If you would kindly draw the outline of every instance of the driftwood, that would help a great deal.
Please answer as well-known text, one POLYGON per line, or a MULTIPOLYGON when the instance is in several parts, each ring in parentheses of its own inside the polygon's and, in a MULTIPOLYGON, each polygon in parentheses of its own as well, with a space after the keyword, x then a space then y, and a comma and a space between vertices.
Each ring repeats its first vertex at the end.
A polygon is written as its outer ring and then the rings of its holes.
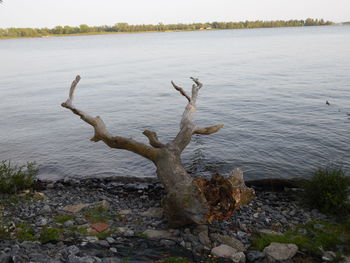
POLYGON ((91 140, 95 142, 102 141, 110 147, 131 151, 148 159, 154 163, 157 169, 157 175, 167 194, 161 202, 170 225, 175 226, 179 226, 192 223, 201 224, 206 224, 218 219, 223 219, 228 217, 242 205, 250 202, 254 197, 254 190, 245 186, 243 178, 243 174, 238 168, 234 171, 226 178, 220 175, 216 174, 209 180, 202 178, 192 178, 187 172, 183 166, 181 160, 181 153, 189 143, 193 134, 198 134, 207 135, 215 133, 225 126, 221 124, 207 127, 199 127, 195 125, 192 119, 196 109, 196 102, 198 93, 202 86, 198 79, 191 78, 194 82, 191 95, 187 94, 184 89, 172 82, 173 87, 181 93, 188 101, 180 123, 180 130, 175 139, 167 143, 162 143, 154 131, 145 130, 143 133, 149 140, 150 146, 132 139, 118 136, 112 136, 108 131, 104 122, 99 116, 93 117, 76 108, 73 104, 73 99, 74 91, 81 77, 77 76, 70 87, 69 97, 66 102, 62 103, 62 106, 69 109, 87 123, 93 126, 95 133, 91 140))

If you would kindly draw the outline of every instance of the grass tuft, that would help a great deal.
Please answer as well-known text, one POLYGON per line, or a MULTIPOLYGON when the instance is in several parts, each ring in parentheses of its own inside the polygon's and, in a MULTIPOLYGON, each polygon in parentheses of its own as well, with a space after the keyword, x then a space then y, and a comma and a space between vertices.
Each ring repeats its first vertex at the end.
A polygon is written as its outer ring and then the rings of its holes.
POLYGON ((57 228, 45 228, 40 234, 39 240, 43 243, 48 243, 48 242, 60 240, 64 231, 64 230, 57 228))
POLYGON ((350 221, 342 224, 331 223, 322 221, 313 221, 306 224, 298 225, 296 228, 281 235, 275 235, 259 234, 252 238, 252 248, 258 250, 262 250, 272 242, 287 243, 292 243, 297 245, 301 249, 313 255, 322 255, 321 248, 326 251, 328 250, 335 251, 339 250, 339 246, 343 248, 344 252, 350 252, 350 227, 349 229, 350 221))
POLYGON ((32 162, 22 166, 12 166, 10 161, 0 161, 0 192, 3 193, 9 193, 7 194, 17 193, 20 191, 31 188, 34 183, 34 177, 38 172, 36 165, 36 163, 32 162))
POLYGON ((302 199, 303 203, 312 208, 317 208, 323 213, 327 214, 342 215, 349 213, 350 209, 350 205, 347 200, 348 196, 348 189, 350 185, 348 178, 345 177, 345 172, 338 168, 321 168, 315 171, 311 179, 303 184, 304 194, 302 195, 302 199))

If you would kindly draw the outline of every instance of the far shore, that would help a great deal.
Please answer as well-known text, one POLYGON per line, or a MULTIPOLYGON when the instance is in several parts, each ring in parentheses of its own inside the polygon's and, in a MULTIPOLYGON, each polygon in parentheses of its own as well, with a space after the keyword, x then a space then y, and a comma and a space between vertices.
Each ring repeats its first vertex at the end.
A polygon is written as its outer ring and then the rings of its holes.
MULTIPOLYGON (((58 37, 83 36, 100 35, 104 35, 125 34, 130 34, 151 33, 158 33, 179 32, 188 32, 203 31, 236 30, 257 29, 278 28, 291 28, 302 27, 300 26, 286 26, 282 27, 268 27, 246 28, 224 29, 217 28, 205 29, 207 28, 195 30, 178 30, 180 29, 175 30, 153 31, 144 31, 122 32, 89 32, 85 33, 63 34, 50 34, 42 36, 25 36, 17 37, 19 36, 13 37, 4 37, 0 36, 0 40, 11 39, 33 38, 43 38, 58 37)), ((332 25, 323 25, 326 26, 347 26, 347 24, 334 24, 332 25)), ((318 27, 320 26, 316 25, 314 25, 318 27)))

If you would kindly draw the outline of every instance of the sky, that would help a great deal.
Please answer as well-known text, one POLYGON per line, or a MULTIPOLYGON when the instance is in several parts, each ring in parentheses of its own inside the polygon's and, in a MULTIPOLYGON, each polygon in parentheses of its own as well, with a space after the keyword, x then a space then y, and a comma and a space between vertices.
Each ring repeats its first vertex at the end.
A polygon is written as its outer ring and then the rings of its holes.
POLYGON ((116 0, 4 0, 0 7, 0 28, 15 27, 53 27, 57 25, 65 25, 76 26, 82 24, 87 24, 91 26, 102 25, 113 25, 119 22, 126 22, 130 24, 187 23, 199 22, 261 20, 280 20, 315 18, 321 18, 335 22, 350 21, 350 0, 210 0, 128 0, 124 1, 116 0))

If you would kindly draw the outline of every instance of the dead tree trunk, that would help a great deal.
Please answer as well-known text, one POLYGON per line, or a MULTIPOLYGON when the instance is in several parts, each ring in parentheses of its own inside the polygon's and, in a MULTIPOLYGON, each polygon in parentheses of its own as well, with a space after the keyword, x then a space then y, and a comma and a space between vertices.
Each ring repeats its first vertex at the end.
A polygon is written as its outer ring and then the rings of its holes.
POLYGON ((242 205, 250 202, 254 197, 254 190, 245 186, 243 178, 243 174, 238 168, 234 171, 226 178, 220 175, 216 174, 209 180, 202 178, 192 178, 186 171, 181 162, 181 153, 189 143, 193 134, 209 135, 218 131, 225 125, 221 124, 202 128, 195 125, 192 119, 196 109, 196 102, 199 90, 202 88, 202 84, 196 78, 191 78, 194 82, 191 96, 186 93, 183 89, 172 82, 173 87, 181 93, 188 101, 180 123, 180 130, 175 139, 165 144, 160 142, 155 132, 146 130, 142 133, 149 139, 149 146, 131 139, 118 136, 113 136, 108 132, 104 123, 99 116, 93 117, 77 109, 72 103, 73 99, 74 91, 80 79, 78 75, 71 85, 68 99, 62 106, 69 109, 75 114, 80 116, 82 120, 93 126, 95 133, 91 140, 95 142, 102 141, 110 147, 131 151, 148 159, 154 163, 157 168, 157 175, 159 179, 164 186, 166 191, 166 195, 162 202, 162 206, 171 226, 179 226, 192 223, 201 224, 206 224, 218 219, 223 219, 228 217, 242 205))

